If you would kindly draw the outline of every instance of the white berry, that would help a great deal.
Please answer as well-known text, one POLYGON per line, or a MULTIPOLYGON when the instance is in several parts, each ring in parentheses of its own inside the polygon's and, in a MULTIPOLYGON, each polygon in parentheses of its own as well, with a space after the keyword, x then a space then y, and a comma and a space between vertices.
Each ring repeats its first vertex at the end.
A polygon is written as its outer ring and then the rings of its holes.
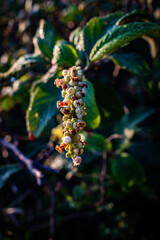
POLYGON ((63 143, 68 144, 70 141, 71 143, 71 138, 68 136, 67 136, 63 138, 63 143))
POLYGON ((65 76, 67 72, 67 70, 63 70, 62 73, 63 76, 65 76))

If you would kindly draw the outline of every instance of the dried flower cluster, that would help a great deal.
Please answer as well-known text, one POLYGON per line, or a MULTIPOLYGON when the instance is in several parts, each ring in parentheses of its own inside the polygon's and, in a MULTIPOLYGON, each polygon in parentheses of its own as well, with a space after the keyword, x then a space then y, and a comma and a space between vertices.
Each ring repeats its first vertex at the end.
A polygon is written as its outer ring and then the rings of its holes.
POLYGON ((62 75, 63 75, 63 79, 56 79, 54 83, 57 87, 62 87, 62 97, 64 98, 63 102, 59 101, 57 103, 57 108, 61 108, 61 112, 64 116, 63 117, 63 129, 62 131, 63 135, 61 144, 56 146, 56 150, 61 153, 64 149, 67 151, 66 156, 68 158, 72 158, 75 166, 79 165, 83 159, 78 155, 82 155, 84 151, 85 141, 81 141, 81 135, 80 137, 79 132, 81 129, 82 131, 85 126, 85 122, 82 120, 86 113, 85 112, 85 104, 81 98, 86 96, 83 90, 84 87, 88 87, 86 83, 84 82, 81 67, 77 67, 73 66, 74 67, 67 69, 69 70, 63 70, 62 75))

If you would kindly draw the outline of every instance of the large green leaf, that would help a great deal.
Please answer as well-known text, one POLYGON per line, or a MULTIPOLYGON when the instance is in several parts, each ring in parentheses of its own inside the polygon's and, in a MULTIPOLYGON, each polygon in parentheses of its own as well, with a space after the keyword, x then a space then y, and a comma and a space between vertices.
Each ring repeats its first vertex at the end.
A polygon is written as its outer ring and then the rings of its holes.
POLYGON ((130 187, 136 184, 139 184, 143 182, 145 177, 144 169, 142 165, 135 159, 130 155, 126 153, 122 153, 122 154, 113 159, 111 163, 111 170, 114 177, 121 186, 126 187, 130 187))
MULTIPOLYGON (((45 65, 45 63, 43 59, 42 59, 40 55, 34 54, 28 54, 19 58, 12 66, 8 71, 4 73, 0 73, 0 81, 5 80, 3 81, 9 80, 11 79, 12 81, 11 77, 14 77, 14 79, 19 78, 21 76, 29 70, 37 66, 45 65)), ((3 84, 5 85, 5 81, 3 84)))
POLYGON ((91 51, 90 58, 91 61, 93 62, 102 58, 109 54, 118 48, 121 47, 135 39, 144 36, 142 35, 147 35, 151 36, 154 35, 154 32, 160 30, 160 28, 157 24, 146 22, 132 22, 134 23, 129 23, 124 25, 118 26, 116 26, 106 33, 102 38, 98 40, 94 46, 91 51))
POLYGON ((85 53, 89 54, 92 48, 98 39, 104 35, 107 31, 113 27, 116 22, 123 14, 123 12, 115 12, 117 13, 110 14, 104 17, 96 17, 92 18, 89 22, 88 21, 86 25, 81 31, 78 27, 73 33, 71 33, 70 39, 76 46, 77 44, 77 49, 81 51, 81 50, 87 52, 85 53), (78 34, 78 38, 77 36, 78 34))
POLYGON ((53 64, 57 64, 61 66, 64 65, 69 66, 73 66, 75 63, 78 57, 77 53, 75 49, 71 44, 66 41, 59 41, 55 46, 53 52, 53 57, 52 62, 53 64))
POLYGON ((6 182, 10 177, 11 175, 19 171, 20 169, 20 167, 16 164, 10 164, 2 166, 0 168, 0 188, 2 188, 6 182))
POLYGON ((58 35, 57 34, 52 28, 46 21, 42 19, 40 22, 39 27, 35 36, 33 40, 33 41, 35 48, 35 52, 37 52, 41 54, 45 57, 49 58, 51 60, 53 56, 53 48, 57 39, 58 39, 58 35))
POLYGON ((147 63, 141 56, 136 53, 115 53, 111 54, 107 57, 111 58, 114 63, 124 69, 126 69, 135 76, 136 76, 141 83, 142 84, 146 87, 147 83, 147 81, 151 76, 151 72, 149 67, 147 63))
POLYGON ((155 112, 153 111, 155 110, 144 107, 141 107, 134 110, 131 110, 128 114, 124 115, 115 125, 114 129, 114 133, 123 134, 125 129, 132 129, 136 127, 136 125, 137 125, 143 121, 149 116, 155 112))
POLYGON ((96 101, 95 97, 94 88, 92 84, 88 79, 87 82, 88 88, 84 88, 85 95, 84 99, 83 99, 86 105, 86 110, 87 114, 84 118, 85 123, 86 121, 87 127, 89 127, 94 129, 97 128, 100 124, 101 118, 99 112, 96 101))
POLYGON ((33 134, 36 137, 38 137, 46 126, 49 120, 54 114, 56 110, 56 98, 59 91, 54 85, 55 74, 57 69, 57 66, 53 66, 45 75, 42 79, 34 84, 31 90, 30 103, 28 109, 26 113, 26 120, 28 132, 33 134))
POLYGON ((83 44, 83 46, 81 46, 84 50, 85 52, 89 54, 94 44, 100 37, 102 30, 102 25, 104 21, 102 18, 94 17, 88 22, 81 33, 81 42, 78 44, 83 44))

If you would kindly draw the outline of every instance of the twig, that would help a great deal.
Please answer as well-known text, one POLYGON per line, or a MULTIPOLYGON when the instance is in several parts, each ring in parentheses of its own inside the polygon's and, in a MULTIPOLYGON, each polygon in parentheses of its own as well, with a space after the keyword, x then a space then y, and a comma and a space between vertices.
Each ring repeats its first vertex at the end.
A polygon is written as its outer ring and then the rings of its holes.
POLYGON ((47 147, 41 150, 39 154, 37 155, 36 160, 38 163, 43 163, 55 150, 54 146, 54 142, 49 142, 47 145, 47 147))
POLYGON ((125 138, 125 135, 119 134, 113 134, 109 136, 106 140, 107 143, 112 141, 114 139, 118 139, 125 138))
POLYGON ((1 145, 6 148, 12 151, 13 153, 18 159, 20 161, 24 164, 30 173, 36 178, 38 186, 39 185, 41 185, 41 181, 43 176, 42 172, 38 169, 34 167, 36 166, 41 169, 58 173, 58 170, 55 170, 51 168, 47 167, 44 166, 26 157, 14 144, 6 142, 5 140, 1 139, 0 140, 0 145, 1 145))

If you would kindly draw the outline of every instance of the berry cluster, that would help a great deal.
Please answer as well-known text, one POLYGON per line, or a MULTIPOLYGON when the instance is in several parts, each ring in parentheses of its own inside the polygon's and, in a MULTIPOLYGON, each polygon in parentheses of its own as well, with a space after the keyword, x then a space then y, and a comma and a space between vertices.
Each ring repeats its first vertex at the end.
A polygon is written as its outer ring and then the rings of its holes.
POLYGON ((63 71, 62 73, 63 77, 62 79, 56 79, 54 83, 57 87, 62 87, 62 96, 64 99, 62 102, 60 101, 57 102, 57 108, 61 108, 61 112, 64 116, 63 117, 63 124, 62 122, 63 129, 62 131, 63 135, 61 144, 56 146, 56 150, 61 153, 64 149, 67 151, 66 156, 68 158, 72 157, 74 165, 76 166, 80 164, 82 160, 80 156, 78 155, 82 155, 84 151, 85 141, 81 141, 81 135, 80 137, 79 132, 81 129, 82 131, 85 126, 85 122, 82 120, 85 114, 85 104, 81 98, 86 96, 83 90, 84 87, 88 87, 86 83, 84 82, 81 67, 77 67, 73 66, 73 67, 63 71))

